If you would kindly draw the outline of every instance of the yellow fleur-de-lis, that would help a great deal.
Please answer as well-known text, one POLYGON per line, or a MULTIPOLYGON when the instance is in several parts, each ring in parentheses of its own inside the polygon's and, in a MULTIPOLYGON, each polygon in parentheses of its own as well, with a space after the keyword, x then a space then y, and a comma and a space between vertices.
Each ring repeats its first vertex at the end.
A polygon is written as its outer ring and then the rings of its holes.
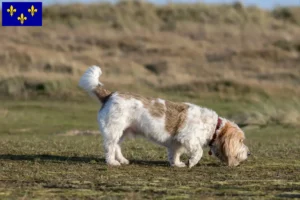
POLYGON ((33 17, 35 13, 36 12, 38 11, 34 6, 33 4, 29 10, 28 8, 28 12, 30 12, 33 17))
POLYGON ((27 17, 25 16, 24 16, 23 12, 20 16, 19 18, 18 16, 18 20, 19 20, 22 25, 26 19, 27 21, 27 17))
POLYGON ((7 12, 11 13, 10 14, 10 16, 13 16, 14 12, 16 12, 16 9, 11 5, 9 9, 7 9, 7 12))

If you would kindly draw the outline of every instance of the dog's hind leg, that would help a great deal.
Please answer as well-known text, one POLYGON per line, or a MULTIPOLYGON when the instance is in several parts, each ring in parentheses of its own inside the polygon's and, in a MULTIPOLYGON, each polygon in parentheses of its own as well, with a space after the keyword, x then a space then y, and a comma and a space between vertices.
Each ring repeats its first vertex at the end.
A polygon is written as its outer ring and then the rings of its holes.
POLYGON ((115 156, 117 161, 118 161, 122 164, 129 164, 129 162, 123 155, 121 150, 121 146, 120 146, 122 141, 123 141, 125 136, 123 135, 125 134, 123 134, 119 141, 119 142, 116 147, 115 156))
POLYGON ((117 161, 118 161, 122 164, 129 164, 129 162, 123 155, 121 150, 121 146, 118 144, 116 147, 116 153, 115 151, 116 155, 115 156, 117 161))
POLYGON ((120 142, 122 139, 124 134, 124 130, 128 127, 128 113, 123 111, 122 104, 108 102, 100 111, 98 114, 99 127, 101 131, 103 138, 105 151, 106 163, 112 166, 117 166, 121 164, 127 164, 128 160, 124 158, 121 151, 120 142))
POLYGON ((107 164, 112 166, 116 166, 120 165, 120 162, 116 160, 116 154, 118 143, 115 141, 107 141, 107 139, 104 143, 105 151, 105 156, 106 162, 107 164))
POLYGON ((117 166, 121 164, 122 163, 126 163, 126 159, 122 156, 121 149, 119 145, 120 140, 123 134, 123 127, 121 124, 113 123, 108 123, 101 127, 102 133, 104 139, 104 143, 106 162, 107 164, 113 166, 117 166))

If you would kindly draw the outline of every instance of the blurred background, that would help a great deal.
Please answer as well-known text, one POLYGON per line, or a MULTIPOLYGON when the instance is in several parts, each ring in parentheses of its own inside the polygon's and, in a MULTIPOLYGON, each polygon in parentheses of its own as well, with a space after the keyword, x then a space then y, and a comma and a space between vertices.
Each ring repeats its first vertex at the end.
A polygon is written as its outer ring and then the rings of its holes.
POLYGON ((255 0, 235 1, 225 0, 187 1, 158 0, 144 1, 59 1, 45 0, 44 5, 42 27, 1 27, 0 32, 0 86, 1 100, 41 100, 45 99, 71 101, 82 101, 88 98, 77 86, 79 77, 89 65, 100 65, 103 70, 102 82, 111 90, 128 91, 148 96, 158 96, 178 101, 189 101, 214 108, 243 124, 293 123, 298 125, 299 121, 300 47, 300 0, 282 0, 261 1, 255 0), (235 110, 226 111, 226 105, 235 110))
MULTIPOLYGON (((171 3, 197 3, 218 4, 228 4, 236 2, 240 2, 247 6, 257 6, 261 8, 268 9, 272 9, 279 6, 299 6, 300 2, 299 0, 285 0, 287 1, 279 0, 260 1, 258 0, 148 0, 147 2, 153 3, 161 5, 171 3)), ((63 4, 82 3, 93 3, 106 2, 115 3, 120 2, 117 0, 46 0, 42 1, 45 5, 58 4, 63 4)), ((24 2, 28 1, 32 2, 36 1, 38 2, 40 0, 7 0, 4 2, 24 2)), ((145 2, 147 0, 140 0, 145 2)))

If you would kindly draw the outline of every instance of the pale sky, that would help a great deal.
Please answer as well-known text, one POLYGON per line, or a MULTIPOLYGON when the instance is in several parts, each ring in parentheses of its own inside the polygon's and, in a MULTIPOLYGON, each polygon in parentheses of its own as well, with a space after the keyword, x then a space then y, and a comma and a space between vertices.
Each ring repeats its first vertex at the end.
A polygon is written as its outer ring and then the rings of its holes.
MULTIPOLYGON (((246 5, 254 5, 267 9, 273 8, 277 6, 300 6, 300 0, 242 0, 242 2, 246 5)), ((116 0, 66 0, 43 0, 44 4, 47 5, 55 3, 67 3, 78 2, 82 3, 103 2, 116 2, 116 0)), ((172 2, 178 2, 185 3, 189 2, 196 3, 194 2, 214 3, 229 3, 236 2, 236 0, 172 0, 172 2)), ((148 0, 148 2, 156 3, 159 4, 163 4, 169 1, 167 0, 148 0)), ((32 1, 42 1, 40 0, 4 0, 5 2, 10 1, 10 2, 15 1, 21 2, 32 1)))

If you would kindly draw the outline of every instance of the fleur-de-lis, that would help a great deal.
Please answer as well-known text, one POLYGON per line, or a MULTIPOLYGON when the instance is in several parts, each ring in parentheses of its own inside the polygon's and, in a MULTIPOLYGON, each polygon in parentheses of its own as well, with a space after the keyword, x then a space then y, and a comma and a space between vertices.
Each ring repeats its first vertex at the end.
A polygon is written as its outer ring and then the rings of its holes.
POLYGON ((18 20, 19 20, 22 25, 26 19, 27 21, 27 17, 25 16, 24 16, 23 12, 18 18, 18 20))
POLYGON ((38 11, 34 6, 33 4, 29 10, 28 8, 28 12, 30 12, 33 17, 35 13, 36 12, 38 11))
POLYGON ((10 16, 13 16, 14 12, 16 12, 16 9, 11 5, 9 9, 7 9, 7 12, 11 13, 10 14, 10 16))

